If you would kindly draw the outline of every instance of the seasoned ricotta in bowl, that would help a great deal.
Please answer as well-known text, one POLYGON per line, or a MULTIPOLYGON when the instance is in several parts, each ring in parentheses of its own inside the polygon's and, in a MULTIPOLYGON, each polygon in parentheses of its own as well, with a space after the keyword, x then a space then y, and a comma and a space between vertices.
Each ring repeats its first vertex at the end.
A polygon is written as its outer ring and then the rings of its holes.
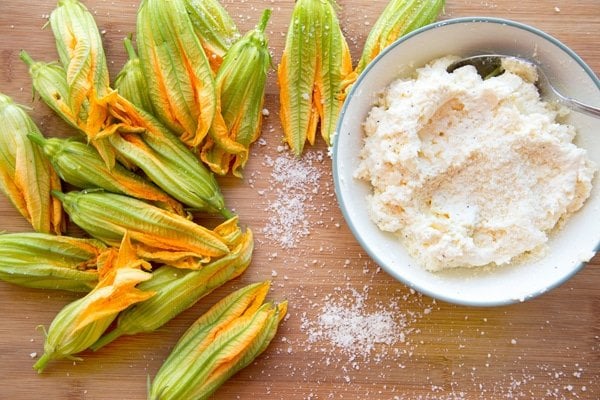
POLYGON ((506 264, 526 254, 542 251, 548 239, 549 233, 566 218, 581 207, 590 194, 592 179, 596 168, 586 155, 586 151, 572 143, 575 135, 574 127, 559 122, 564 111, 542 101, 531 79, 531 71, 523 71, 521 66, 506 66, 507 72, 484 81, 470 65, 447 74, 446 68, 455 58, 444 56, 417 70, 414 78, 397 80, 388 86, 376 106, 372 108, 364 124, 365 139, 355 177, 370 183, 373 192, 368 199, 370 217, 381 230, 395 233, 413 257, 428 270, 506 264))

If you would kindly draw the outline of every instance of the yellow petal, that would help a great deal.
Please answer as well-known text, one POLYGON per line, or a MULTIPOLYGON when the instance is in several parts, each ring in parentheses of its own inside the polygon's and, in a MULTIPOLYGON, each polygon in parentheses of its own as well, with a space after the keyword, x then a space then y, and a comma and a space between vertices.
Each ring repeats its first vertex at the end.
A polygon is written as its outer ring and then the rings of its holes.
POLYGON ((86 296, 86 305, 77 320, 75 331, 80 329, 93 322, 113 315, 138 302, 143 301, 153 296, 155 292, 144 292, 134 287, 139 283, 150 279, 153 275, 140 269, 143 268, 150 269, 150 265, 137 257, 136 252, 129 239, 129 235, 125 234, 117 255, 109 259, 110 264, 104 266, 110 270, 107 270, 95 289, 86 296))

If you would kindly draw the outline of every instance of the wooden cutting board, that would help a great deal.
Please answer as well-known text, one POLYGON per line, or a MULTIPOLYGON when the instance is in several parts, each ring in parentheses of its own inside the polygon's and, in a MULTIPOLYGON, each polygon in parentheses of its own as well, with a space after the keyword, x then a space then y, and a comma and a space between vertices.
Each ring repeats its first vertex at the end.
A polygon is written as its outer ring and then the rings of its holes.
MULTIPOLYGON (((256 232, 256 251, 251 266, 242 277, 221 287, 155 333, 123 338, 97 353, 81 353, 82 361, 55 362, 40 376, 30 368, 43 351, 44 333, 37 326, 48 326, 57 312, 77 296, 70 293, 28 290, 0 282, 0 399, 145 399, 147 376, 153 376, 181 333, 214 302, 244 284, 266 279, 273 280, 272 300, 289 299, 289 315, 269 349, 256 362, 235 376, 216 393, 215 399, 466 399, 541 398, 600 399, 600 325, 598 309, 600 302, 600 259, 597 255, 583 271, 559 288, 532 301, 504 307, 480 309, 450 305, 414 293, 377 268, 352 237, 335 202, 330 162, 323 142, 309 149, 303 161, 293 161, 281 147, 281 129, 278 117, 278 88, 271 70, 265 107, 269 112, 264 124, 262 143, 254 146, 244 180, 220 179, 228 204, 239 213, 242 223, 256 232), (347 333, 354 333, 357 343, 347 344, 347 333), (344 320, 332 325, 327 321, 338 316, 344 320), (294 189, 289 187, 293 173, 297 178, 294 189), (275 178, 286 174, 288 180, 280 183, 275 178)), ((17 53, 23 48, 37 58, 50 61, 57 58, 50 29, 42 29, 55 2, 3 0, 0 4, 0 91, 31 108, 31 114, 46 135, 69 135, 73 133, 39 101, 31 102, 31 83, 17 53)), ((448 1, 442 18, 479 15, 503 17, 530 24, 555 36, 578 53, 596 73, 600 73, 600 3, 596 0, 448 1)), ((121 39, 133 30, 138 0, 87 0, 103 36, 111 74, 114 78, 126 58, 121 39)), ((268 32, 275 65, 280 59, 293 0, 225 0, 225 4, 242 31, 252 28, 264 7, 274 9, 268 32)), ((340 19, 356 60, 367 33, 387 1, 339 0, 340 19)), ((31 229, 3 197, 0 201, 0 230, 15 232, 31 229)))

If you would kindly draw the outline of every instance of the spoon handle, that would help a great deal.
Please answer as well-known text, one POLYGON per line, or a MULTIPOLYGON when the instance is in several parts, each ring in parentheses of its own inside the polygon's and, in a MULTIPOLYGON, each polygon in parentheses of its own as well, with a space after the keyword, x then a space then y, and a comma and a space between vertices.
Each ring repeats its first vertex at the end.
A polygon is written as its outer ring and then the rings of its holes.
POLYGON ((562 102, 570 108, 576 111, 589 115, 596 117, 600 117, 600 108, 586 104, 572 98, 562 97, 562 102))

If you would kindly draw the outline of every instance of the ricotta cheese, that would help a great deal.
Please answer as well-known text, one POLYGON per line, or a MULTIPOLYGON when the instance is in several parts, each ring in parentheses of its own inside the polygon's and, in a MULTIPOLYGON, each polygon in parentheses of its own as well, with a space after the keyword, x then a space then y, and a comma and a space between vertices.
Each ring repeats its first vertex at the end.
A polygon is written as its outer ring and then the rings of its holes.
POLYGON ((572 143, 575 135, 574 127, 558 122, 565 112, 541 100, 532 80, 531 71, 523 71, 521 66, 509 67, 503 75, 483 80, 470 65, 447 74, 446 68, 455 58, 444 56, 417 70, 415 78, 397 80, 390 85, 370 112, 364 124, 365 137, 355 178, 369 182, 373 189, 368 201, 370 217, 381 230, 395 233, 411 255, 428 270, 505 264, 525 255, 541 251, 547 242, 549 233, 562 221, 580 208, 589 196, 596 167, 586 156, 586 151, 572 143))

